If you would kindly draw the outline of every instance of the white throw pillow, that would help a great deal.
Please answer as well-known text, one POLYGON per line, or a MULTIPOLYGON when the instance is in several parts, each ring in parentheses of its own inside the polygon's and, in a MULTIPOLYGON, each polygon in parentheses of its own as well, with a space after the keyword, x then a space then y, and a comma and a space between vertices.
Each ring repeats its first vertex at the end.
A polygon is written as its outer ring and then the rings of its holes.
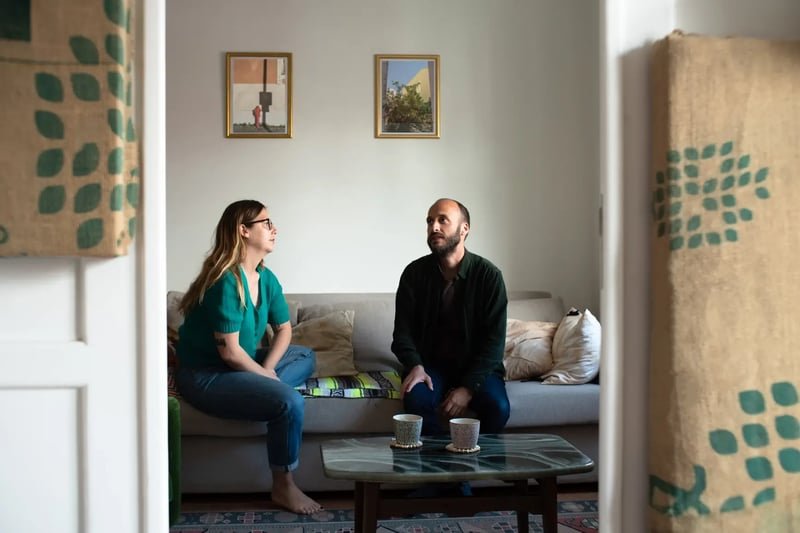
POLYGON ((316 353, 316 368, 311 377, 355 376, 358 372, 354 365, 352 339, 354 315, 354 310, 342 310, 332 312, 321 317, 302 321, 292 328, 292 338, 291 343, 305 346, 313 349, 316 353))
POLYGON ((505 380, 515 380, 535 378, 540 376, 553 367, 553 357, 551 352, 553 339, 557 326, 555 322, 531 321, 525 321, 514 319, 507 319, 506 341, 503 361, 506 371, 505 380))
POLYGON ((587 308, 583 313, 573 310, 562 318, 555 333, 552 350, 554 363, 553 368, 542 375, 544 384, 584 384, 595 378, 599 371, 601 338, 601 325, 587 308))

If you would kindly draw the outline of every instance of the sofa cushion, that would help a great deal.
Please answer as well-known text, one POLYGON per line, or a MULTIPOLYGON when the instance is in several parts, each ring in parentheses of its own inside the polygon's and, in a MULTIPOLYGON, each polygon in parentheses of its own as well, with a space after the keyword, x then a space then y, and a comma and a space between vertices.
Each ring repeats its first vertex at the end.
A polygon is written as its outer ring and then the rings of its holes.
MULTIPOLYGON (((599 404, 600 386, 595 384, 569 385, 545 385, 537 381, 510 381, 505 384, 511 405, 511 415, 506 429, 526 428, 532 430, 539 426, 555 426, 589 424, 597 424, 599 420, 599 404)), ((380 433, 389 434, 393 433, 392 416, 403 411, 402 401, 398 399, 376 398, 345 399, 338 397, 305 398, 304 433, 315 434, 380 433)), ((262 436, 267 433, 267 423, 223 419, 210 416, 197 410, 181 398, 182 435, 198 435, 228 437, 262 436)))
POLYGON ((178 307, 184 294, 183 292, 175 291, 169 291, 167 294, 167 321, 168 331, 172 331, 176 336, 178 330, 182 324, 184 319, 182 314, 179 310, 178 307))
POLYGON ((589 382, 598 375, 600 360, 601 325, 587 308, 583 313, 573 310, 562 319, 556 331, 553 343, 553 367, 543 375, 543 382, 547 384, 580 384, 589 382))
POLYGON ((292 328, 292 343, 312 348, 316 354, 316 367, 312 377, 343 376, 351 376, 358 373, 353 363, 353 348, 352 341, 354 312, 350 310, 333 311, 320 317, 302 321, 292 328))
POLYGON ((177 333, 169 328, 167 330, 167 374, 168 396, 175 397, 181 396, 178 391, 175 377, 178 365, 178 360, 176 350, 177 333))
POLYGON ((236 437, 265 435, 267 431, 267 422, 261 422, 219 418, 209 415, 195 408, 181 397, 181 430, 183 436, 196 435, 223 437, 236 437))
MULTIPOLYGON (((369 424, 369 420, 365 419, 365 409, 376 409, 394 414, 402 407, 399 390, 401 381, 398 373, 394 371, 376 372, 360 373, 354 376, 311 378, 303 385, 295 388, 306 397, 304 428, 305 433, 344 432, 380 432, 369 424), (377 399, 385 399, 393 401, 396 405, 370 402, 377 399), (311 399, 327 398, 334 401, 328 403, 310 402, 311 399), (330 429, 339 426, 339 431, 330 429), (328 419, 329 415, 336 418, 328 419)), ((185 435, 222 436, 251 436, 262 435, 267 432, 267 423, 221 419, 206 414, 183 402, 187 407, 182 413, 185 435)), ((388 432, 392 430, 390 414, 388 425, 388 432)), ((378 427, 383 427, 384 423, 378 423, 378 427)))
POLYGON ((304 396, 317 397, 356 398, 385 398, 400 399, 400 375, 394 371, 379 372, 374 371, 367 373, 361 373, 351 376, 321 377, 308 379, 304 385, 295 388, 304 396))
POLYGON ((302 306, 298 311, 298 319, 301 323, 306 320, 320 317, 337 310, 354 310, 353 338, 354 362, 359 372, 396 370, 401 371, 402 367, 390 348, 392 340, 394 317, 394 298, 392 294, 382 298, 358 301, 340 302, 302 306))
POLYGON ((542 321, 559 323, 563 316, 565 311, 563 302, 560 297, 552 297, 548 298, 536 298, 513 300, 509 300, 507 310, 507 317, 510 318, 528 321, 542 321))
MULTIPOLYGON (((336 397, 305 398, 305 409, 303 431, 309 434, 329 433, 334 435, 352 433, 391 433, 393 429, 392 415, 402 412, 402 401, 397 399, 377 398, 344 399, 336 397)), ((181 398, 181 413, 182 435, 187 436, 244 437, 266 435, 268 427, 266 422, 245 421, 219 418, 208 415, 196 409, 181 398)))
POLYGON ((569 385, 546 385, 536 381, 508 381, 506 387, 511 407, 511 414, 506 428, 533 428, 537 426, 599 423, 599 408, 600 386, 595 384, 569 385))
POLYGON ((304 433, 313 434, 332 434, 333 436, 350 433, 363 434, 391 434, 393 430, 392 416, 402 412, 402 401, 398 399, 374 398, 364 398, 356 400, 337 398, 316 398, 306 398, 304 422, 304 433))
POLYGON ((503 363, 506 371, 505 380, 512 380, 539 377, 553 367, 552 343, 557 324, 553 322, 525 321, 514 319, 507 319, 506 340, 503 363))

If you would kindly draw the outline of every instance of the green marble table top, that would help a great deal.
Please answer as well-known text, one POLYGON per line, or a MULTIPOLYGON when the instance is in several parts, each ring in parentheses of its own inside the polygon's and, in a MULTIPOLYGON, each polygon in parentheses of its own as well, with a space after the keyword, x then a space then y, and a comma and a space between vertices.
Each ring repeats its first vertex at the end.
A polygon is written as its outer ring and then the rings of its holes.
POLYGON ((459 481, 484 479, 513 480, 550 477, 591 471, 594 467, 593 461, 561 437, 547 434, 487 434, 479 436, 480 451, 468 454, 454 453, 444 449, 450 442, 449 437, 422 437, 423 446, 413 450, 391 448, 391 436, 332 440, 322 443, 321 450, 325 474, 330 478, 369 482, 406 483, 459 481))

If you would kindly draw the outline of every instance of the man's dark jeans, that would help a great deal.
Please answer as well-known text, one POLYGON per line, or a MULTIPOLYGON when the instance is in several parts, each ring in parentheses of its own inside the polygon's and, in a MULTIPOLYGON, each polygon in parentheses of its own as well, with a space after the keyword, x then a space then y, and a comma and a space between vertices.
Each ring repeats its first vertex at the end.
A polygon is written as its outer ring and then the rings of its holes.
MULTIPOLYGON (((411 391, 405 394, 403 400, 405 412, 423 416, 422 435, 449 435, 449 426, 441 424, 440 405, 450 390, 457 387, 458 383, 456 379, 435 368, 425 368, 433 383, 433 391, 424 383, 419 383, 413 387, 411 391)), ((477 391, 473 391, 473 396, 468 407, 473 411, 481 422, 480 433, 501 433, 507 422, 510 414, 510 406, 503 378, 492 373, 486 380, 481 388, 477 391)))

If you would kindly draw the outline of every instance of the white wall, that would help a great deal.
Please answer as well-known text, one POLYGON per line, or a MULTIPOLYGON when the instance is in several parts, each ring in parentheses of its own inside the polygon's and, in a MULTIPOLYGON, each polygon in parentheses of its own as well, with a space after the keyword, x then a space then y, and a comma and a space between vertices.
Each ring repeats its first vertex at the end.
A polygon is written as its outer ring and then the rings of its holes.
POLYGON ((261 0, 168 0, 167 5, 167 200, 168 288, 186 290, 210 245, 214 226, 226 203, 249 196, 266 202, 279 229, 279 244, 267 261, 289 292, 395 291, 401 269, 411 260, 426 253, 424 215, 437 197, 452 196, 465 203, 473 215, 468 247, 496 263, 504 272, 509 289, 542 288, 563 296, 566 304, 599 309, 599 202, 598 5, 582 0, 454 0, 389 2, 384 0, 295 1, 261 0), (225 103, 224 53, 228 51, 284 51, 293 53, 294 139, 224 139, 225 103), (373 55, 377 53, 432 53, 441 55, 441 139, 374 139, 373 55))
POLYGON ((800 2, 794 0, 675 0, 677 27, 687 32, 721 36, 736 35, 770 39, 800 39, 800 2))

